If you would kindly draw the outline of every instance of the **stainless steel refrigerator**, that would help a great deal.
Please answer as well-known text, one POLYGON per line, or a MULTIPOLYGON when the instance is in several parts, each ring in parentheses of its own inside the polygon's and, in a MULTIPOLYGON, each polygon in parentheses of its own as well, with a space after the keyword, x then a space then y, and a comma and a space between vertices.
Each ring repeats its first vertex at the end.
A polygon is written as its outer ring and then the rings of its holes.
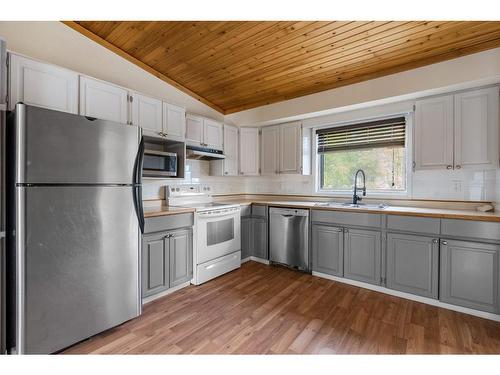
POLYGON ((7 127, 7 214, 8 262, 10 275, 14 274, 7 292, 11 293, 8 323, 13 329, 9 343, 15 353, 53 353, 107 329, 116 326, 141 314, 140 271, 141 230, 144 223, 141 192, 142 152, 141 132, 139 128, 21 104, 17 104, 15 112, 9 113, 7 127))
POLYGON ((7 61, 6 44, 4 40, 0 38, 0 354, 4 354, 6 351, 6 298, 6 281, 5 264, 6 260, 5 247, 5 179, 5 168, 4 164, 5 158, 4 152, 5 126, 7 103, 7 61))

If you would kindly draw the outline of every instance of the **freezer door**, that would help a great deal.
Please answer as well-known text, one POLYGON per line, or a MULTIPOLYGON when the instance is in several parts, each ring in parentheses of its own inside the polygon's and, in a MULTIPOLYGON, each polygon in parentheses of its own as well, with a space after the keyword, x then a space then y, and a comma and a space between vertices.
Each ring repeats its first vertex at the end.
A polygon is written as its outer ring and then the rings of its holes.
POLYGON ((17 262, 17 352, 22 353, 52 353, 126 321, 139 315, 141 311, 140 294, 140 269, 139 265, 140 235, 133 202, 133 192, 131 187, 17 187, 18 233, 16 248, 17 262))
POLYGON ((140 134, 140 128, 102 120, 90 120, 85 117, 26 105, 18 104, 16 108, 15 126, 16 150, 16 183, 23 183, 42 184, 46 183, 55 184, 65 183, 76 184, 129 184, 134 183, 134 171, 138 157, 140 134))

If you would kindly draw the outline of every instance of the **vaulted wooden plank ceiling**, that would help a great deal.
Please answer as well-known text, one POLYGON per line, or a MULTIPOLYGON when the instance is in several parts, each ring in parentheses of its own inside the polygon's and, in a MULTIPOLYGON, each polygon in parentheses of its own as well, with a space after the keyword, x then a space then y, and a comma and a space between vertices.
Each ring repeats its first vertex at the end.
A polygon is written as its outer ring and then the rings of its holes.
POLYGON ((326 90, 500 46, 500 22, 442 21, 280 21, 226 21, 167 21, 163 22, 137 21, 66 21, 67 25, 153 74, 223 113, 227 114, 326 90))

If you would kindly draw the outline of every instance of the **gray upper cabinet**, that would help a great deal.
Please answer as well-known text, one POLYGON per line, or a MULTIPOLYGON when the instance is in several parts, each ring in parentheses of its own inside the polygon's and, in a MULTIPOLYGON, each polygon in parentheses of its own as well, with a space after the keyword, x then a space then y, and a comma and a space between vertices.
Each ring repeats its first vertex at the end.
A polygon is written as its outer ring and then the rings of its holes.
POLYGON ((243 259, 248 258, 251 254, 252 240, 251 242, 252 236, 252 217, 242 217, 241 220, 241 258, 243 259))
POLYGON ((414 143, 415 161, 415 169, 453 169, 453 143, 454 128, 453 117, 453 95, 446 95, 437 97, 428 98, 416 101, 415 106, 415 139, 414 143))
POLYGON ((380 285, 381 281, 381 234, 379 231, 365 230, 346 228, 344 239, 345 243, 344 250, 344 277, 351 279, 373 284, 380 285))
POLYGON ((387 237, 387 260, 386 287, 392 289, 432 298, 438 298, 438 275, 439 253, 439 240, 435 238, 402 234, 389 233, 387 237))
POLYGON ((253 239, 252 244, 252 255, 259 258, 265 259, 269 259, 268 248, 267 219, 259 218, 252 218, 252 235, 253 239))
POLYGON ((484 244, 485 243, 451 240, 441 240, 440 269, 440 301, 493 313, 500 313, 499 298, 499 257, 500 245, 484 244))
POLYGON ((143 240, 142 259, 142 298, 147 297, 163 291, 169 288, 169 252, 168 239, 164 233, 144 236, 143 240))
POLYGON ((465 168, 482 169, 498 168, 499 144, 498 140, 499 130, 499 112, 498 87, 488 87, 490 88, 475 89, 450 95, 428 98, 416 101, 415 118, 415 169, 440 169, 457 170, 465 168))
POLYGON ((339 227, 326 226, 322 225, 312 225, 312 267, 313 271, 320 272, 339 277, 343 276, 343 263, 344 241, 343 228, 339 227))

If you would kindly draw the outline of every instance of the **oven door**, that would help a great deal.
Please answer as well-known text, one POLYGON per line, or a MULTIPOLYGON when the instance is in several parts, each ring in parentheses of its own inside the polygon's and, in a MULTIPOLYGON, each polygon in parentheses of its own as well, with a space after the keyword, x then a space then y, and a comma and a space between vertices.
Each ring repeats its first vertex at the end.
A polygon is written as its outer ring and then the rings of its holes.
POLYGON ((206 262, 240 250, 241 248, 240 225, 240 207, 231 207, 233 208, 222 209, 197 213, 198 218, 197 225, 197 244, 198 248, 197 255, 197 264, 202 264, 206 262))
POLYGON ((143 176, 150 177, 177 177, 177 153, 159 151, 151 150, 144 150, 143 171, 143 176))

